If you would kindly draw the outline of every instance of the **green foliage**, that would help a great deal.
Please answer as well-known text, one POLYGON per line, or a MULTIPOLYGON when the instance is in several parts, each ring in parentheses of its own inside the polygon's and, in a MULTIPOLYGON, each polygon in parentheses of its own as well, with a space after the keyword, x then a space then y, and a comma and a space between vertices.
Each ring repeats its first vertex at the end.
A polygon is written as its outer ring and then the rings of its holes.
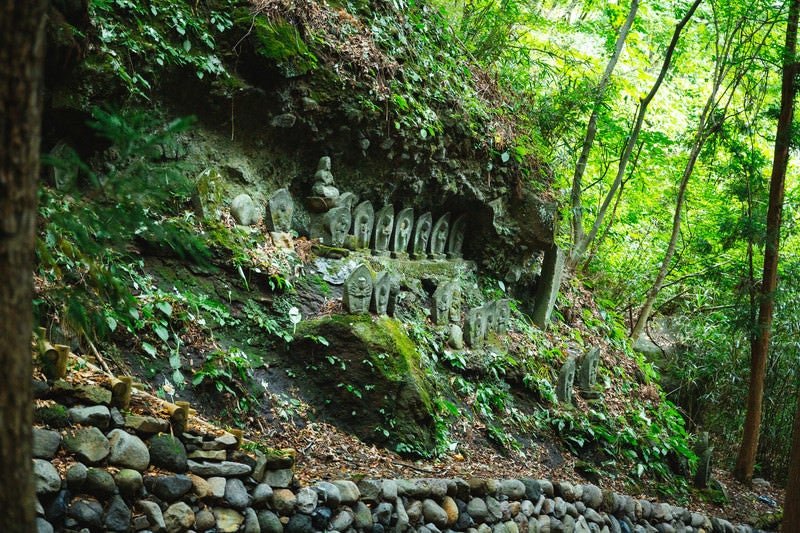
POLYGON ((225 392, 235 397, 249 397, 247 386, 251 378, 253 370, 256 364, 251 356, 238 348, 234 347, 227 350, 216 350, 206 355, 206 360, 200 369, 194 372, 192 383, 197 388, 205 383, 220 392, 225 392))
POLYGON ((290 77, 307 74, 317 68, 318 60, 305 43, 299 34, 296 27, 284 22, 272 22, 265 17, 253 16, 248 13, 242 17, 241 23, 252 24, 252 34, 254 38, 256 52, 265 58, 275 61, 286 75, 290 77))
POLYGON ((132 94, 146 98, 159 74, 167 69, 176 67, 191 68, 200 79, 208 75, 226 78, 228 73, 220 57, 222 51, 218 49, 218 41, 221 35, 231 29, 233 25, 231 14, 240 3, 235 0, 224 0, 215 3, 216 9, 209 9, 208 4, 173 2, 165 0, 154 0, 144 3, 127 0, 97 0, 89 3, 89 8, 97 33, 95 37, 103 59, 132 94))
MULTIPOLYGON (((113 143, 106 153, 114 161, 101 171, 86 164, 70 149, 61 150, 61 157, 45 157, 45 162, 54 167, 58 183, 40 188, 40 214, 42 222, 37 250, 37 270, 42 279, 42 290, 36 303, 38 316, 55 315, 67 329, 91 339, 100 338, 114 331, 119 321, 132 330, 142 329, 142 310, 146 321, 157 316, 156 310, 140 309, 135 297, 140 290, 132 264, 139 264, 132 245, 138 242, 202 263, 209 255, 205 240, 194 230, 192 216, 182 211, 191 191, 191 185, 182 175, 180 161, 167 156, 176 151, 176 137, 190 126, 191 121, 183 118, 161 126, 156 118, 142 112, 114 113, 96 109, 90 126, 100 135, 113 143)), ((163 315, 158 323, 151 320, 154 333, 162 337, 166 328, 163 315)))

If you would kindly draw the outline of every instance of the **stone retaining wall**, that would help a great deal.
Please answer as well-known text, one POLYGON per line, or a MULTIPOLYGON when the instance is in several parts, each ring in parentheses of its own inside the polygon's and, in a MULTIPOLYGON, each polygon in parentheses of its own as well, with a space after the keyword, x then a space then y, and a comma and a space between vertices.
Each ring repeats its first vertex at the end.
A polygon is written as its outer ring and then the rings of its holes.
POLYGON ((677 507, 617 494, 594 486, 529 479, 374 479, 321 481, 309 487, 299 487, 294 477, 294 451, 286 450, 266 453, 242 450, 239 436, 190 421, 182 432, 176 432, 170 405, 152 397, 134 393, 134 402, 146 403, 155 416, 127 415, 112 403, 111 386, 94 384, 72 385, 61 380, 51 384, 36 382, 37 398, 54 400, 40 403, 35 416, 40 427, 34 428, 34 466, 38 499, 38 531, 199 531, 263 533, 310 533, 329 530, 350 533, 443 533, 459 531, 474 533, 597 532, 606 533, 649 532, 710 532, 729 533, 754 531, 748 526, 738 526, 677 507))

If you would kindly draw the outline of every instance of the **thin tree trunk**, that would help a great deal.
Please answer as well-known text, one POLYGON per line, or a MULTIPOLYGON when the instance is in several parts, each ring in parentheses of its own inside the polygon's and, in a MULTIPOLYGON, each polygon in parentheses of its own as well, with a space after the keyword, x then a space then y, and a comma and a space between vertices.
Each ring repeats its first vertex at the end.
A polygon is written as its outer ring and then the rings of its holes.
POLYGON ((597 122, 599 113, 611 76, 620 56, 626 39, 634 21, 638 8, 638 0, 632 0, 626 20, 621 28, 616 40, 614 53, 609 60, 598 86, 591 115, 588 123, 585 137, 582 146, 582 150, 576 165, 572 182, 571 194, 572 216, 571 220, 572 226, 572 242, 576 243, 584 239, 582 196, 582 180, 585 173, 589 155, 597 132, 597 122))
POLYGON ((641 99, 639 109, 635 120, 633 129, 628 139, 622 156, 620 160, 616 177, 605 197, 589 233, 579 240, 573 241, 573 246, 567 259, 568 265, 573 266, 580 262, 588 248, 594 240, 602 224, 606 213, 623 179, 634 148, 638 141, 638 136, 641 130, 648 106, 658 91, 668 71, 682 31, 700 4, 703 0, 695 0, 685 15, 677 24, 667 49, 661 69, 657 78, 647 95, 641 99))
MULTIPOLYGON (((752 479, 757 451, 762 409, 765 370, 773 320, 774 298, 777 285, 777 272, 782 211, 784 198, 785 179, 790 147, 794 97, 796 92, 794 76, 797 71, 796 48, 798 17, 800 10, 800 0, 790 0, 783 63, 781 94, 781 107, 778 121, 771 175, 764 260, 757 326, 751 341, 750 380, 748 392, 747 410, 742 440, 733 474, 739 481, 748 482, 752 479)), ((797 526, 784 531, 798 531, 797 526)))
POLYGON ((786 483, 785 499, 783 509, 784 511, 781 530, 785 532, 800 531, 800 395, 798 395, 798 407, 795 415, 793 427, 793 434, 789 467, 786 483))
POLYGON ((41 89, 44 47, 43 42, 43 27, 46 2, 42 0, 3 0, 0 9, 0 337, 0 461, 0 477, 3 481, 0 491, 0 532, 35 532, 35 498, 32 477, 32 359, 31 352, 34 249, 37 209, 36 183, 39 170, 39 147, 41 112, 41 89))
POLYGON ((669 243, 656 278, 647 295, 646 300, 641 309, 631 335, 631 339, 635 342, 641 335, 651 312, 657 296, 662 287, 668 273, 671 262, 675 252, 680 231, 682 212, 687 188, 698 157, 708 135, 706 120, 715 100, 719 86, 715 86, 701 115, 697 133, 684 169, 678 191, 673 219, 673 224, 669 243))
MULTIPOLYGON (((680 232, 682 215, 687 189, 698 157, 707 139, 724 119, 728 106, 740 83, 750 63, 731 61, 732 48, 739 42, 736 37, 740 35, 740 31, 747 17, 745 13, 730 30, 723 41, 721 48, 718 43, 716 52, 717 62, 712 90, 701 113, 694 141, 679 186, 669 243, 656 278, 648 292, 631 334, 631 339, 635 342, 641 335, 649 318, 658 295, 670 270, 670 266, 675 253, 680 232), (731 69, 731 64, 736 65, 731 81, 724 91, 722 96, 718 96, 731 69), (709 124, 710 117, 717 116, 713 123, 709 124), (726 99, 724 95, 728 95, 724 105, 720 105, 721 101, 726 99)), ((763 40, 754 44, 754 51, 751 57, 758 53, 764 44, 763 40)))

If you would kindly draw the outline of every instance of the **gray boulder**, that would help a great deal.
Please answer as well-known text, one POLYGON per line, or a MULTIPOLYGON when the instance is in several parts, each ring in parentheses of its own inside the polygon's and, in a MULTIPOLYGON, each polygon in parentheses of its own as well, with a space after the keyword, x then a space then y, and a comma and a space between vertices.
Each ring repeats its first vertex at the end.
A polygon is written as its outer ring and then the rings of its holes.
POLYGON ((110 453, 109 460, 112 464, 134 469, 140 471, 144 471, 149 466, 150 460, 150 455, 147 447, 139 437, 120 429, 114 429, 109 433, 110 453))

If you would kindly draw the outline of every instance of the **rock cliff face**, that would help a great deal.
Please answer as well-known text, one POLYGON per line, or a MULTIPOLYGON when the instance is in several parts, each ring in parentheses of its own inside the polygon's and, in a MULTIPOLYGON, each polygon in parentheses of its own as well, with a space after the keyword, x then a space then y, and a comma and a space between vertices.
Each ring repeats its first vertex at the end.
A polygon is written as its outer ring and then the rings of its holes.
MULTIPOLYGON (((315 169, 320 158, 329 156, 337 188, 379 207, 388 204, 434 215, 470 213, 469 238, 464 244, 464 253, 494 276, 518 279, 520 271, 528 275, 532 255, 554 243, 556 206, 531 192, 531 185, 546 191, 549 178, 523 158, 513 157, 495 145, 497 125, 459 108, 465 104, 441 96, 418 102, 405 102, 431 81, 414 80, 409 68, 363 35, 367 65, 354 57, 352 66, 329 56, 325 48, 338 46, 334 41, 323 43, 317 51, 295 49, 302 41, 281 18, 294 22, 299 31, 315 22, 301 17, 300 7, 274 2, 253 17, 243 6, 220 3, 219 9, 231 9, 231 27, 216 38, 223 75, 199 79, 192 70, 155 64, 146 54, 135 59, 150 82, 149 103, 140 99, 135 106, 164 116, 165 123, 175 117, 195 115, 199 120, 194 130, 180 138, 175 152, 164 156, 181 158, 200 188, 207 186, 211 172, 217 202, 227 206, 242 193, 247 193, 262 209, 270 195, 284 186, 297 199, 313 196, 315 169)), ((50 63, 44 146, 47 150, 66 142, 87 158, 96 157, 108 145, 85 126, 92 107, 118 107, 131 99, 102 46, 87 46, 103 28, 90 26, 84 7, 61 8, 69 13, 54 19, 53 33, 77 27, 89 37, 51 42, 51 58, 61 57, 77 46, 83 52, 66 63, 50 63)), ((339 12, 316 12, 323 8, 305 1, 306 17, 341 17, 339 12)), ((302 234, 307 233, 305 206, 300 203, 295 227, 302 234)), ((350 43, 344 42, 339 53, 346 59, 350 43)), ((133 30, 128 38, 139 43, 133 30)), ((372 15, 387 17, 376 9, 372 15)), ((166 47, 168 33, 160 43, 166 47)), ((320 34, 320 39, 337 37, 320 34)))

